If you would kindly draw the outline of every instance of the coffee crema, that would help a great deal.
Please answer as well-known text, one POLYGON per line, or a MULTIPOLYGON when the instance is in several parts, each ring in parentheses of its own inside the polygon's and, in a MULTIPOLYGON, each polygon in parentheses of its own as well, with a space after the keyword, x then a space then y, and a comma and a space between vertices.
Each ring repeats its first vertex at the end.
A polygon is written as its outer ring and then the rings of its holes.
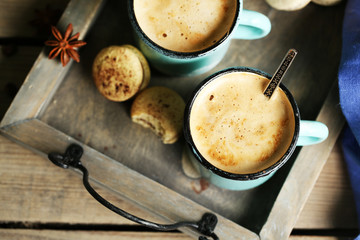
POLYGON ((142 30, 153 42, 166 49, 179 52, 194 52, 208 48, 228 34, 234 20, 236 13, 236 7, 237 1, 231 0, 140 0, 134 0, 134 10, 137 21, 142 30))
POLYGON ((206 85, 198 94, 193 103, 190 114, 190 131, 194 144, 203 157, 210 163, 216 167, 227 172, 241 174, 247 174, 259 172, 269 167, 278 161, 285 154, 293 139, 295 126, 295 119, 292 107, 286 95, 281 89, 277 88, 270 100, 262 93, 270 80, 265 77, 253 73, 243 72, 233 72, 219 76, 206 85))

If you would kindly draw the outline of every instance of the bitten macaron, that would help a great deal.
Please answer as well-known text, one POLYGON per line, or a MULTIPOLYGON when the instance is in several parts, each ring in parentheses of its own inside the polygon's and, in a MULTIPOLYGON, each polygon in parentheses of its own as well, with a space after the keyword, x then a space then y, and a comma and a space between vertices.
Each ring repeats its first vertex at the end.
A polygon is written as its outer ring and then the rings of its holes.
POLYGON ((144 90, 139 93, 134 100, 131 107, 131 117, 132 121, 146 128, 150 128, 157 136, 159 136, 164 144, 170 144, 176 142, 181 135, 182 131, 183 117, 185 106, 185 102, 179 94, 173 90, 166 87, 156 86, 155 87, 151 87, 144 90))

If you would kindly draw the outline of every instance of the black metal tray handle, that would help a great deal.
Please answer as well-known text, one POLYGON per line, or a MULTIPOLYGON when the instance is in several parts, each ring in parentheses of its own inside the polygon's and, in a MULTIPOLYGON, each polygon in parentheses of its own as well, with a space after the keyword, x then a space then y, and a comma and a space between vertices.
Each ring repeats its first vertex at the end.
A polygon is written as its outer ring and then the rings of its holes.
MULTIPOLYGON (((88 170, 83 166, 80 160, 83 153, 83 148, 76 144, 71 144, 66 150, 64 154, 53 152, 48 154, 48 158, 56 165, 65 169, 71 167, 75 168, 79 170, 83 173, 83 183, 88 192, 100 203, 112 211, 128 219, 137 223, 156 230, 163 231, 169 231, 177 229, 181 227, 190 227, 195 228, 198 232, 215 240, 219 239, 214 232, 217 222, 217 218, 215 214, 209 213, 205 213, 202 217, 200 221, 196 222, 187 222, 185 221, 167 225, 151 222, 135 216, 115 206, 106 200, 95 191, 90 184, 88 180, 89 174, 88 170)), ((199 236, 199 240, 206 240, 207 238, 203 236, 199 236)))

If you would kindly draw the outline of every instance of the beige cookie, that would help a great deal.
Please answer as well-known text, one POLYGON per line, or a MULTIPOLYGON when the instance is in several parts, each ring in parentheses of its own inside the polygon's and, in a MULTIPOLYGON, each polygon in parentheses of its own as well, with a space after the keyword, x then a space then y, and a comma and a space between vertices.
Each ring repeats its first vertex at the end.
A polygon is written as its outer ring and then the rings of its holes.
POLYGON ((311 0, 266 0, 267 3, 272 7, 278 10, 291 11, 293 11, 301 9, 305 7, 311 0))
POLYGON ((137 95, 131 107, 131 118, 133 122, 137 123, 146 128, 150 128, 154 133, 160 137, 163 143, 168 144, 176 142, 181 135, 182 131, 184 108, 185 110, 185 102, 179 94, 169 88, 156 86, 144 90, 137 95))
POLYGON ((320 5, 325 6, 332 6, 337 4, 341 2, 341 0, 312 0, 312 2, 313 2, 320 5))
POLYGON ((136 54, 140 61, 142 65, 143 71, 143 82, 140 88, 140 90, 141 90, 145 89, 148 85, 150 81, 151 74, 149 65, 145 57, 140 50, 139 50, 135 47, 131 45, 122 45, 122 46, 130 49, 136 54))
POLYGON ((101 94, 109 100, 121 102, 127 100, 136 94, 141 88, 143 81, 143 68, 138 56, 134 51, 126 47, 120 46, 111 46, 101 50, 96 57, 94 61, 92 71, 95 84, 101 94))

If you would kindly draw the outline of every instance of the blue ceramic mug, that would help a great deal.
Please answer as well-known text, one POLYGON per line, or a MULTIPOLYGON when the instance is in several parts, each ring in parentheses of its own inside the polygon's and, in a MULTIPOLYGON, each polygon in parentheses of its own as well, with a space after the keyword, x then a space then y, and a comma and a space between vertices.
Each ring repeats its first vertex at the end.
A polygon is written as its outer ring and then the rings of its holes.
POLYGON ((128 11, 130 22, 134 30, 136 43, 142 52, 146 56, 152 67, 163 73, 171 75, 181 75, 185 76, 201 74, 215 67, 221 60, 224 56, 230 44, 230 39, 258 39, 266 36, 271 31, 271 24, 269 19, 263 14, 253 11, 243 9, 243 5, 242 0, 234 0, 237 2, 235 16, 228 33, 211 46, 199 51, 191 52, 182 52, 174 51, 161 47, 146 35, 142 30, 136 18, 134 10, 134 0, 128 0, 128 11))
POLYGON ((294 133, 290 144, 283 155, 273 164, 271 166, 249 174, 238 174, 225 171, 213 165, 200 153, 192 136, 190 125, 190 117, 193 104, 199 93, 210 83, 220 76, 235 72, 243 72, 252 73, 271 79, 270 75, 257 69, 241 67, 235 67, 220 71, 207 78, 201 83, 200 83, 192 94, 186 106, 184 118, 184 134, 187 144, 187 154, 189 158, 202 177, 206 178, 212 183, 222 188, 233 190, 244 190, 256 187, 262 184, 272 177, 277 170, 286 163, 293 153, 296 147, 319 143, 326 139, 328 135, 328 128, 323 123, 315 121, 305 121, 300 119, 300 113, 297 105, 289 90, 283 84, 279 84, 288 99, 293 111, 295 123, 294 126, 294 133))

